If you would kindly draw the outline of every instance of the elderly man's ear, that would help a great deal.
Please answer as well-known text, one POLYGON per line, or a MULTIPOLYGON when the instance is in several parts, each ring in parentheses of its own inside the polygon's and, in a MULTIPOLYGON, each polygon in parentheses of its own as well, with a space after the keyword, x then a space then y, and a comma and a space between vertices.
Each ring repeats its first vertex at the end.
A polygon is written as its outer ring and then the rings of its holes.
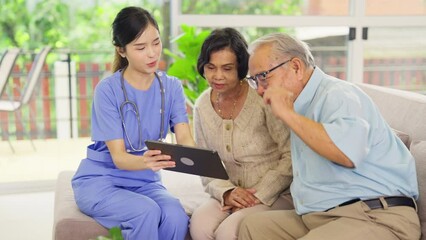
POLYGON ((293 70, 299 79, 303 78, 304 72, 306 67, 303 62, 298 58, 293 58, 290 63, 290 66, 293 70))

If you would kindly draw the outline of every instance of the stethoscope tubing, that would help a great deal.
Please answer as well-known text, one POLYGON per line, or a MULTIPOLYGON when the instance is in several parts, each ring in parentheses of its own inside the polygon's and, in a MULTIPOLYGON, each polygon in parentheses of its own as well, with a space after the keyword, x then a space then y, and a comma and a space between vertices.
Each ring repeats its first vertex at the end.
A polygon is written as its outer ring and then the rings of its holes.
MULTIPOLYGON (((124 84, 124 80, 123 73, 125 69, 122 69, 121 72, 120 82, 124 97, 124 102, 121 103, 119 111, 123 127, 124 134, 127 140, 132 151, 138 152, 146 150, 146 148, 142 147, 142 130, 140 116, 138 108, 135 102, 129 100, 126 89, 124 84), (135 148, 132 144, 128 135, 126 125, 124 121, 124 116, 123 112, 125 104, 130 104, 134 110, 137 119, 138 131, 138 138, 139 136, 138 144, 138 148, 135 148)), ((158 81, 160 86, 161 100, 161 107, 160 111, 161 117, 161 123, 160 130, 159 141, 164 141, 164 135, 165 101, 165 90, 161 79, 155 71, 155 77, 158 81)), ((128 148, 128 153, 130 150, 128 148)))

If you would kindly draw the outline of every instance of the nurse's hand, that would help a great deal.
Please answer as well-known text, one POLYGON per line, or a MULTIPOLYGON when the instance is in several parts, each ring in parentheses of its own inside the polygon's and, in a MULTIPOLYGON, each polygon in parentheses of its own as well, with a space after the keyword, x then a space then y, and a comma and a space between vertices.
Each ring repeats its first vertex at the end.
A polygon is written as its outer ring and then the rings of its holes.
POLYGON ((172 168, 176 166, 176 164, 173 160, 172 161, 170 156, 168 155, 161 154, 161 150, 148 150, 144 153, 143 158, 144 164, 146 168, 146 169, 150 169, 154 171, 157 171, 166 168, 172 168))

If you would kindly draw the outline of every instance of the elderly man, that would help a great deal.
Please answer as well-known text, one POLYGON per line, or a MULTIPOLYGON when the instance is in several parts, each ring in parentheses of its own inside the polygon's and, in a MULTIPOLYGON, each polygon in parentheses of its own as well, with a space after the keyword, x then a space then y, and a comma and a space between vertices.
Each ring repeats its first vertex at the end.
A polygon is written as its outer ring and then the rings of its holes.
POLYGON ((418 189, 414 159, 401 141, 392 131, 370 98, 357 87, 350 83, 331 77, 316 67, 311 52, 305 43, 285 34, 276 33, 262 37, 253 42, 250 47, 249 72, 253 75, 246 78, 271 107, 274 114, 282 120, 291 130, 291 148, 294 179, 291 188, 295 210, 281 210, 258 213, 250 215, 241 223, 239 239, 302 239, 306 240, 377 239, 420 239, 420 225, 415 200, 418 195, 418 189))

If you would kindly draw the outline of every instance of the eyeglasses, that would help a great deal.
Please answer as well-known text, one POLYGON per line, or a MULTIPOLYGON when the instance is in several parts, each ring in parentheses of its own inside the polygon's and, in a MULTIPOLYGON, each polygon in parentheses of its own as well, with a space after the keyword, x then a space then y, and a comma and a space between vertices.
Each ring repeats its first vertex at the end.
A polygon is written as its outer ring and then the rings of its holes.
POLYGON ((266 79, 267 75, 268 74, 292 60, 293 59, 288 59, 290 60, 285 61, 274 67, 268 70, 257 74, 253 76, 248 76, 246 77, 247 81, 249 84, 253 89, 257 89, 259 85, 265 88, 266 86, 267 88, 267 83, 266 79))

